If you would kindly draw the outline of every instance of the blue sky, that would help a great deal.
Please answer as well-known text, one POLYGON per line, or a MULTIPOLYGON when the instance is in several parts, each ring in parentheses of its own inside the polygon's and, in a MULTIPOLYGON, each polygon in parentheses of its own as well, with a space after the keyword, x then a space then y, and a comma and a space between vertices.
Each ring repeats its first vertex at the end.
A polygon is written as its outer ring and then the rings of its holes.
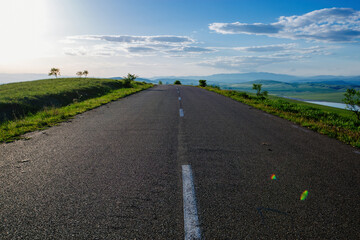
POLYGON ((90 76, 100 77, 123 76, 130 72, 144 77, 163 76, 206 75, 218 73, 255 72, 268 72, 289 74, 302 76, 319 75, 360 75, 360 1, 308 0, 275 1, 265 0, 190 0, 2 0, 0 4, 0 26, 2 30, 2 37, 0 41, 0 73, 47 73, 51 67, 59 67, 63 75, 72 76, 78 71, 86 69, 90 72, 90 76))

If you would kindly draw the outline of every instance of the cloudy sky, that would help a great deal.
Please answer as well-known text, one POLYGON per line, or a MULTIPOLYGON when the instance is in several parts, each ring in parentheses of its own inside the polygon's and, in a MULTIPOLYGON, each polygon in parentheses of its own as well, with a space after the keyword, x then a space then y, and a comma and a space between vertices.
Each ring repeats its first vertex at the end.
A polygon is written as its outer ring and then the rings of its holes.
POLYGON ((318 75, 360 75, 360 0, 181 0, 0 0, 0 73, 46 73, 53 67, 61 68, 62 75, 73 76, 78 71, 88 69, 90 76, 101 77, 123 76, 129 72, 145 77, 164 76, 206 75, 218 73, 269 72, 303 76, 318 75))

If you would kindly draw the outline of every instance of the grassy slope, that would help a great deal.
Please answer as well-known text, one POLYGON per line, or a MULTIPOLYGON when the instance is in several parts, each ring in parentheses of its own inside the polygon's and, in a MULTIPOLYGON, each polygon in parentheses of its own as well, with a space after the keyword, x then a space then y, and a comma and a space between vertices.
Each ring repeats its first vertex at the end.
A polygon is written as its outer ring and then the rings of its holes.
POLYGON ((8 120, 0 122, 0 142, 9 142, 19 138, 25 133, 32 131, 46 128, 57 124, 83 112, 142 90, 150 87, 153 85, 134 82, 131 88, 123 88, 123 81, 104 79, 83 79, 75 78, 73 79, 56 79, 10 84, 0 86, 0 111, 8 120), (9 110, 14 116, 10 116, 6 115, 9 110))
POLYGON ((97 97, 105 94, 111 91, 122 87, 122 81, 118 81, 107 79, 79 78, 60 78, 58 79, 51 79, 26 82, 15 83, 0 85, 0 121, 11 120, 21 117, 30 113, 34 113, 46 107, 60 107, 75 102, 83 101, 87 99, 97 97))
POLYGON ((227 90, 220 90, 215 88, 207 87, 206 89, 231 98, 237 101, 247 104, 264 111, 284 118, 318 132, 340 140, 355 147, 360 147, 360 124, 352 114, 349 114, 349 111, 322 106, 295 101, 277 97, 272 97, 265 100, 260 99, 243 92, 227 90))

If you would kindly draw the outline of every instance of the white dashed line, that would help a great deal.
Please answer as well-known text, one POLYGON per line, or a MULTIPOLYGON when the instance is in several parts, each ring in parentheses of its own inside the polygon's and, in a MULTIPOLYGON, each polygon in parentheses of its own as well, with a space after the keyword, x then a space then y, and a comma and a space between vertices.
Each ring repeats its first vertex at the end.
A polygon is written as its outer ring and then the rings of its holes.
POLYGON ((182 108, 181 109, 180 107, 179 112, 180 117, 184 117, 184 112, 182 108))
POLYGON ((179 97, 178 100, 181 101, 181 97, 179 97))
POLYGON ((360 151, 354 151, 354 153, 359 154, 360 154, 360 151))
POLYGON ((182 169, 183 191, 183 202, 184 218, 184 222, 185 240, 201 239, 201 233, 198 216, 197 212, 195 192, 191 167, 190 165, 182 165, 182 169))

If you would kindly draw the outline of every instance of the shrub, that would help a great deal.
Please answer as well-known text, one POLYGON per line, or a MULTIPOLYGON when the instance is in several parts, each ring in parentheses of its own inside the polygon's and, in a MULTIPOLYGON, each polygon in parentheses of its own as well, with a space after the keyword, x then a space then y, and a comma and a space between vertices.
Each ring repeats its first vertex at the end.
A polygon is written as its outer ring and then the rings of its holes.
POLYGON ((173 83, 176 85, 181 85, 181 82, 178 80, 177 80, 173 83))
POLYGON ((127 88, 128 88, 132 87, 132 83, 131 85, 132 81, 133 81, 138 77, 137 75, 128 73, 128 75, 127 76, 123 78, 124 83, 124 87, 127 88))
POLYGON ((344 97, 343 101, 347 106, 348 109, 354 113, 359 121, 360 121, 360 90, 351 89, 347 89, 346 93, 344 94, 345 98, 344 97))
POLYGON ((206 87, 207 85, 206 80, 199 80, 199 86, 202 87, 206 87))

